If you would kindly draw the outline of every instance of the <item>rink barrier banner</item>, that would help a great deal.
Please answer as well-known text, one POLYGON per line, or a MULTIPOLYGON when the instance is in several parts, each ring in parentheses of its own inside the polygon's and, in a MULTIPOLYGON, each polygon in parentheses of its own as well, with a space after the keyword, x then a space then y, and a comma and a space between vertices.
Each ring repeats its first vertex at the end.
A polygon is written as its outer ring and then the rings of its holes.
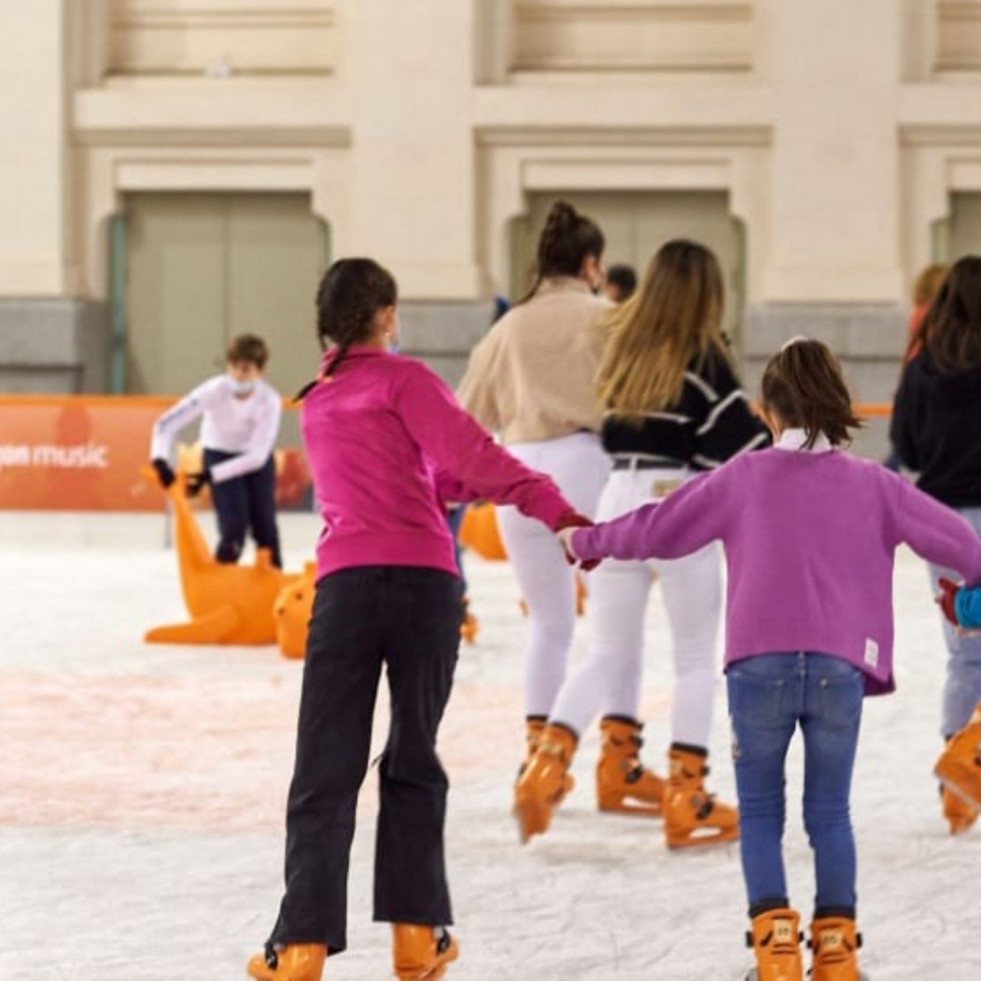
MULTIPOLYGON (((0 395, 0 510, 63 510, 164 511, 165 497, 155 481, 141 473, 147 462, 151 429, 156 419, 177 400, 171 397, 141 396, 88 396, 0 395)), ((276 450, 277 504, 281 509, 309 510, 312 505, 311 480, 301 448, 287 445, 276 450)), ((201 453, 200 445, 178 444, 178 466, 190 472, 200 469, 201 453)), ((857 405, 858 414, 870 418, 889 417, 891 405, 857 405)), ((195 503, 205 507, 210 503, 206 490, 195 503)), ((295 403, 284 402, 286 411, 296 411, 295 403)))
MULTIPOLYGON (((164 511, 166 497, 154 480, 143 473, 148 460, 151 430, 156 419, 177 400, 170 397, 0 395, 0 510, 53 510, 164 511)), ((309 509, 312 502, 310 479, 301 448, 290 446, 276 449, 277 481, 277 505, 283 509, 309 509)), ((193 471, 200 468, 201 446, 178 444, 178 466, 193 471)), ((206 491, 196 502, 200 507, 210 504, 206 491)), ((292 402, 284 407, 296 410, 292 402)))

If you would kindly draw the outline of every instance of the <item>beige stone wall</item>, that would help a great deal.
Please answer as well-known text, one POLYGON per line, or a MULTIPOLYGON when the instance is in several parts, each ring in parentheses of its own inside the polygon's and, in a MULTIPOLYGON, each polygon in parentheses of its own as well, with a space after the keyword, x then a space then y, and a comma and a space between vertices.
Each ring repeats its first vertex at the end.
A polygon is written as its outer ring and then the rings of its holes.
POLYGON ((105 297, 107 278, 107 222, 130 190, 283 190, 311 192, 314 212, 330 223, 334 253, 371 252, 397 269, 404 297, 421 300, 472 300, 507 288, 510 271, 509 222, 526 211, 529 194, 559 190, 723 191, 746 230, 748 302, 764 303, 900 303, 917 268, 933 257, 936 224, 949 216, 951 195, 981 190, 981 0, 476 0, 32 0, 0 4, 0 297, 105 297))

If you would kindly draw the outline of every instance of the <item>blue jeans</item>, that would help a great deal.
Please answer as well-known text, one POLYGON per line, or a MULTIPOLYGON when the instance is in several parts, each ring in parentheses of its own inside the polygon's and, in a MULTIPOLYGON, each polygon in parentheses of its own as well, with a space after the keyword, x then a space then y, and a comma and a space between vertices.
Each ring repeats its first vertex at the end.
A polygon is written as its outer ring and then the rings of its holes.
MULTIPOLYGON (((951 625, 941 616, 948 655, 947 670, 942 709, 942 734, 946 740, 966 725, 976 705, 981 699, 981 637, 959 637, 951 625)), ((929 568, 930 581, 935 595, 939 590, 938 581, 941 576, 958 581, 959 575, 930 563, 929 568)), ((975 529, 981 538, 981 507, 956 509, 975 529)))
POLYGON ((785 757, 798 723, 803 733, 805 753, 803 809, 804 822, 814 854, 816 879, 815 910, 853 913, 856 901, 856 854, 850 816, 849 797, 864 695, 864 674, 842 659, 818 653, 793 652, 759 655, 732 664, 727 671, 728 700, 733 733, 733 751, 740 812, 741 857, 751 911, 788 904, 788 894, 782 852, 782 840, 785 821, 785 757))

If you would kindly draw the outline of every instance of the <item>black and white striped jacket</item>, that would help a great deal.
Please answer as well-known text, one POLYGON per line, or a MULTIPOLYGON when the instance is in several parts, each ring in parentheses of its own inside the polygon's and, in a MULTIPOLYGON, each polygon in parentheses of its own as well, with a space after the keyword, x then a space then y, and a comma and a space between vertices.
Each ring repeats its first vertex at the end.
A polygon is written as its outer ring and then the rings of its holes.
POLYGON ((606 412, 602 427, 602 442, 607 453, 616 457, 635 457, 668 467, 688 467, 694 470, 709 470, 719 466, 738 453, 770 445, 772 437, 762 420, 752 412, 744 392, 727 359, 719 352, 712 352, 700 368, 695 364, 686 372, 681 396, 676 404, 663 411, 650 411, 640 424, 606 412))

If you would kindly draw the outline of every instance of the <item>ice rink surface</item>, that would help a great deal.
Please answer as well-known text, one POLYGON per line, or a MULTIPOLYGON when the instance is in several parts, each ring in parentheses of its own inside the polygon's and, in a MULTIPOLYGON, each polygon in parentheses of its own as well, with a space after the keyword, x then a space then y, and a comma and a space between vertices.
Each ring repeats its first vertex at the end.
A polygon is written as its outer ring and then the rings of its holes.
MULTIPOLYGON (((0 980, 5 981, 225 981, 244 978, 244 962, 268 934, 280 899, 284 811, 302 666, 266 649, 147 647, 140 640, 146 627, 184 619, 173 553, 163 549, 160 517, 0 514, 0 590, 5 628, 0 653, 0 980)), ((585 739, 574 769, 580 785, 558 814, 550 834, 522 848, 509 813, 512 783, 523 748, 520 678, 524 627, 509 566, 470 560, 471 595, 481 628, 476 646, 462 646, 454 695, 442 731, 441 752, 452 782, 448 836, 450 877, 462 954, 447 981, 618 979, 643 981, 737 981, 750 965, 737 846, 670 854, 654 821, 597 815, 591 794, 596 732, 585 739)), ((898 694, 867 701, 852 806, 859 844, 860 927, 865 935, 863 966, 873 981, 975 981, 981 977, 981 827, 952 840, 942 819, 931 769, 940 747, 938 720, 944 658, 940 629, 921 562, 902 553, 896 575, 898 694)), ((370 772, 362 797, 351 866, 349 952, 328 963, 326 979, 372 981, 390 976, 389 929, 370 920, 375 780, 370 772)), ((670 659, 663 607, 656 589, 649 610, 644 759, 662 773, 670 702, 670 659)), ((809 916, 813 886, 809 852, 800 825, 800 754, 792 752, 786 853, 794 903, 809 916)), ((723 689, 719 686, 711 787, 727 800, 734 799, 723 689)), ((284 519, 288 569, 311 556, 318 525, 309 515, 284 519)), ((580 622, 573 658, 581 657, 588 641, 588 617, 580 622)), ((387 725, 381 697, 374 743, 380 750, 387 725)))

